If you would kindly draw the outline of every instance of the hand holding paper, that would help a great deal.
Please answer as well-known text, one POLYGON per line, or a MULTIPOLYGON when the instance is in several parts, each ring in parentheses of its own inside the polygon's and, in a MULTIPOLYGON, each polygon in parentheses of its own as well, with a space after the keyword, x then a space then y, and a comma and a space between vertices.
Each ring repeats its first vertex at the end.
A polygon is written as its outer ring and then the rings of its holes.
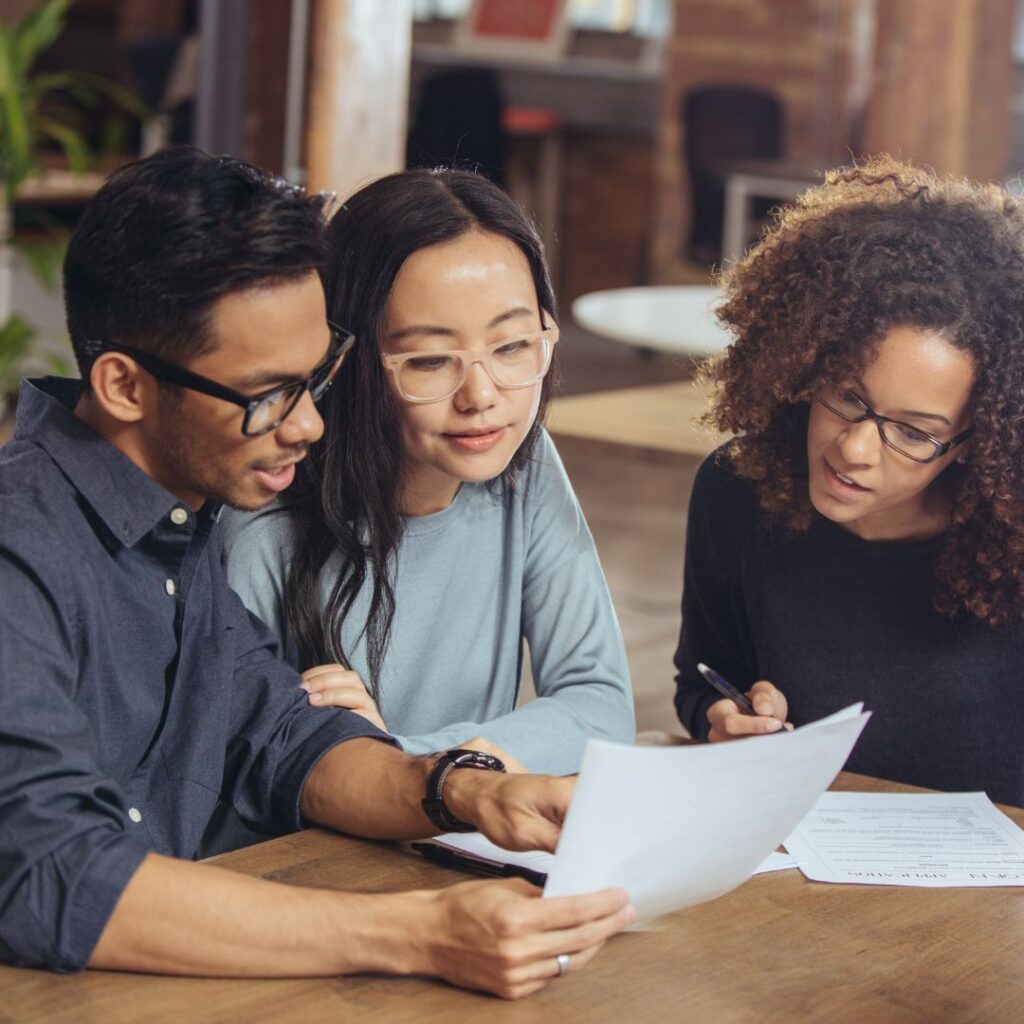
POLYGON ((575 895, 611 887, 626 887, 641 920, 717 897, 741 884, 796 826, 841 769, 869 716, 859 704, 796 731, 751 739, 743 743, 666 748, 630 747, 592 740, 585 751, 580 774, 545 890, 545 896, 575 895))

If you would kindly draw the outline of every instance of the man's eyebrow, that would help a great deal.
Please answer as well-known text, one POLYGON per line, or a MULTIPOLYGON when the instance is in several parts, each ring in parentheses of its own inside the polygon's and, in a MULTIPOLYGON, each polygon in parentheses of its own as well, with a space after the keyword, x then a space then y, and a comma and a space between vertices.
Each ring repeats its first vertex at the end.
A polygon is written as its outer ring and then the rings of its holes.
POLYGON ((285 375, 275 371, 262 371, 258 370, 244 377, 238 378, 232 386, 239 390, 245 391, 250 390, 265 390, 274 386, 292 383, 301 378, 285 375))
POLYGON ((285 374, 278 370, 258 369, 253 371, 247 375, 236 379, 232 386, 235 390, 256 392, 269 389, 279 385, 292 384, 306 379, 325 362, 330 353, 330 342, 328 348, 314 366, 310 368, 309 373, 299 376, 285 374))
MULTIPOLYGON (((434 325, 421 324, 409 326, 390 333, 386 336, 385 341, 398 341, 411 336, 458 337, 458 332, 450 328, 434 325)), ((493 319, 487 324, 487 329, 492 329, 507 321, 525 316, 534 316, 536 311, 525 306, 518 306, 504 312, 493 319)))

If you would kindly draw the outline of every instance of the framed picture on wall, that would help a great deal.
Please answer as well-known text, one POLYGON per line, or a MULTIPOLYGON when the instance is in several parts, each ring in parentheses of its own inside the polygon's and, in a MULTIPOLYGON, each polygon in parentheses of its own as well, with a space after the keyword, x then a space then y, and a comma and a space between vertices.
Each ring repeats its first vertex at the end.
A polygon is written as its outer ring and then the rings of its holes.
POLYGON ((458 47, 476 54, 499 57, 546 59, 557 59, 564 51, 568 35, 567 0, 472 0, 470 8, 457 27, 454 41, 458 47))

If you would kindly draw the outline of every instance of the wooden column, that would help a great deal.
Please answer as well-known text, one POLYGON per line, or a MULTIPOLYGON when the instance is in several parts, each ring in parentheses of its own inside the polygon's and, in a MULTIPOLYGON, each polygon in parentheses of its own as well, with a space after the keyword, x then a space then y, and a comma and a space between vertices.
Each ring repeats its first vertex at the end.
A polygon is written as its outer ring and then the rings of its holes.
POLYGON ((314 0, 311 28, 311 57, 306 148, 309 189, 330 189, 344 197, 378 176, 404 168, 408 85, 411 50, 411 0, 314 0))
POLYGON ((1012 65, 1010 44, 1014 25, 1015 0, 887 0, 878 4, 875 79, 868 106, 863 142, 864 153, 888 152, 920 164, 930 164, 938 170, 982 180, 1002 180, 1006 174, 1012 65))

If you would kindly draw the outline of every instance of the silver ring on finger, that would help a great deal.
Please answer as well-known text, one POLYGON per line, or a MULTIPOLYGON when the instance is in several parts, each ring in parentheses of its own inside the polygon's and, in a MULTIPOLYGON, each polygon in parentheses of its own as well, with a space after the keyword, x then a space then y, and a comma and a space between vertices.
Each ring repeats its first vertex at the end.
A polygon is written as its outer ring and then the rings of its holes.
POLYGON ((571 959, 570 954, 566 953, 557 955, 556 960, 558 971, 558 976, 563 977, 569 972, 571 959))

